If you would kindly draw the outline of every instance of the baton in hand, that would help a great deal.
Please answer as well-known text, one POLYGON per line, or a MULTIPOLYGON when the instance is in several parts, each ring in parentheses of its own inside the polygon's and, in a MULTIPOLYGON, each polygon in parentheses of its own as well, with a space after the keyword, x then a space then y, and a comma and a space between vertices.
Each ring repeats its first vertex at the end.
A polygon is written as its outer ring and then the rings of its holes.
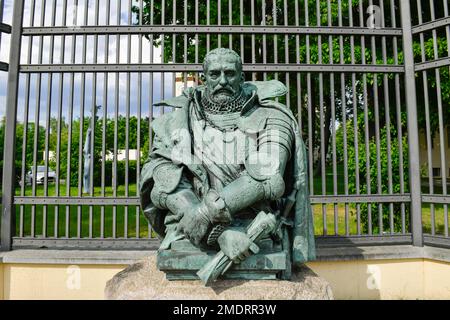
MULTIPOLYGON (((197 274, 204 284, 206 286, 211 285, 219 276, 224 274, 233 264, 233 261, 220 250, 211 260, 197 272, 197 274)), ((276 218, 274 214, 261 211, 258 214, 249 226, 248 226, 246 234, 253 243, 268 235, 274 231, 276 227, 276 218)), ((259 250, 258 246, 252 244, 249 249, 249 250, 256 254, 259 250)))

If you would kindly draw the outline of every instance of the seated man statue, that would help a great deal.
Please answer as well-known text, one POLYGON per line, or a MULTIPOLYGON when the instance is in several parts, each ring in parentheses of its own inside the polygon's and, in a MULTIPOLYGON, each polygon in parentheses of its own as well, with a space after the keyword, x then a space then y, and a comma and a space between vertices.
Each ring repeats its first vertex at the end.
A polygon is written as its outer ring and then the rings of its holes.
POLYGON ((225 265, 212 265, 210 271, 219 272, 215 277, 254 279, 290 279, 291 267, 315 258, 314 231, 307 184, 307 167, 305 147, 300 135, 296 119, 287 107, 275 100, 287 93, 286 87, 277 80, 266 81, 244 82, 241 57, 231 49, 219 48, 209 52, 204 59, 202 79, 203 85, 186 89, 183 95, 161 102, 155 105, 175 107, 174 111, 162 115, 153 121, 154 138, 151 152, 142 169, 140 183, 140 194, 142 210, 155 232, 162 240, 158 254, 158 269, 165 271, 168 279, 198 279, 196 272, 212 261, 221 262, 225 265), (220 253, 220 258, 213 260, 220 253))

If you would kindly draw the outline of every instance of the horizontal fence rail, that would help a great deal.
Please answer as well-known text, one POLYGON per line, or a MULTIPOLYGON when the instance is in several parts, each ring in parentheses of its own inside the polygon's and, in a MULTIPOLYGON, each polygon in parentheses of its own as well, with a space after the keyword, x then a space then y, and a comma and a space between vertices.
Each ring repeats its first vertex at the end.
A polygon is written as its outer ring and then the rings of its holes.
POLYGON ((402 30, 398 28, 370 29, 366 27, 311 27, 289 26, 239 26, 229 25, 223 26, 187 25, 177 25, 167 26, 155 25, 149 26, 96 26, 74 27, 25 27, 22 34, 26 36, 65 35, 114 35, 118 34, 133 35, 140 34, 144 35, 151 34, 193 34, 207 34, 211 35, 216 34, 262 34, 317 35, 347 35, 402 36, 402 30))
MULTIPOLYGON (((58 64, 22 65, 19 70, 24 73, 69 73, 116 72, 201 72, 202 68, 202 64, 158 64, 154 63, 150 64, 83 64, 58 64)), ((369 72, 380 73, 400 73, 404 72, 404 67, 400 66, 384 65, 334 65, 316 64, 312 65, 308 64, 277 64, 268 63, 264 64, 243 65, 243 71, 252 72, 328 72, 355 73, 369 72)))
MULTIPOLYGON (((404 1, 394 0, 364 1, 330 0, 326 1, 284 0, 161 0, 21 0, 7 2, 6 9, 15 6, 12 28, 0 23, 0 31, 12 32, 11 43, 20 43, 19 48, 12 46, 10 64, 18 72, 16 80, 10 69, 10 79, 17 87, 17 93, 8 88, 8 111, 6 126, 13 124, 14 130, 6 130, 3 175, 3 191, 2 248, 155 249, 159 241, 140 210, 138 183, 142 166, 152 147, 152 120, 173 109, 152 106, 157 102, 180 94, 185 88, 201 84, 200 75, 205 54, 216 47, 232 48, 241 56, 247 81, 279 80, 288 87, 288 95, 277 99, 292 110, 298 121, 307 149, 309 184, 318 246, 404 244, 448 246, 449 239, 447 182, 450 178, 450 131, 449 100, 450 42, 448 0, 404 1), (86 153, 92 154, 92 161, 87 161, 86 153)), ((0 70, 7 70, 7 65, 0 64, 0 70)))

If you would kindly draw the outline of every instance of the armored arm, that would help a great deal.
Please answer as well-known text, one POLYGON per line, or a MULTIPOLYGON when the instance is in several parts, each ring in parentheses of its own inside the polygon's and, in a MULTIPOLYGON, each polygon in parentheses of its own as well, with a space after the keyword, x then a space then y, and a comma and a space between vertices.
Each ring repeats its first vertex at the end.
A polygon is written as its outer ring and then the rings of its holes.
POLYGON ((163 209, 167 209, 177 216, 181 217, 186 210, 186 208, 197 205, 200 203, 189 182, 183 174, 183 167, 170 163, 164 163, 154 169, 154 180, 155 184, 150 194, 152 203, 158 208, 163 209))
POLYGON ((249 151, 245 161, 245 173, 224 188, 220 193, 220 198, 222 198, 231 214, 233 214, 262 200, 277 200, 283 196, 285 189, 285 183, 283 177, 286 165, 289 160, 293 146, 294 137, 294 133, 288 118, 282 115, 276 114, 267 119, 263 130, 259 132, 256 138, 256 148, 249 151))
POLYGON ((281 198, 284 192, 285 186, 283 178, 284 170, 290 155, 290 145, 279 143, 276 137, 279 133, 271 132, 267 132, 259 138, 258 150, 248 156, 244 174, 229 184, 219 192, 211 188, 200 203, 195 206, 193 210, 184 210, 187 212, 183 216, 178 227, 179 231, 184 233, 195 244, 199 244, 206 232, 211 225, 219 223, 229 223, 232 219, 232 215, 262 200, 275 200, 281 198))
POLYGON ((292 143, 294 134, 287 124, 281 123, 275 119, 269 119, 267 126, 258 136, 257 141, 256 148, 247 155, 245 166, 245 170, 241 176, 226 186, 219 192, 211 188, 197 208, 197 219, 201 219, 204 224, 226 223, 232 220, 232 215, 262 200, 277 200, 283 196, 285 188, 285 184, 283 176, 286 165, 290 157, 292 143))

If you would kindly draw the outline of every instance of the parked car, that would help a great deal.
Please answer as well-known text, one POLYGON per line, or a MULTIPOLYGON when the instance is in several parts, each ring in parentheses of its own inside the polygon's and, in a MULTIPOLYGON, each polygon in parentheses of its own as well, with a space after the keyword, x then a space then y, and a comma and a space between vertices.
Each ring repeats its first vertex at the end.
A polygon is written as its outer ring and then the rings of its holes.
MULTIPOLYGON (((37 166, 36 179, 36 184, 44 184, 46 171, 46 166, 37 166)), ((47 180, 50 184, 50 182, 55 182, 56 178, 56 173, 50 168, 48 168, 47 175, 47 180)), ((26 184, 28 185, 32 184, 33 176, 33 171, 34 167, 32 167, 30 171, 27 173, 26 178, 26 184)))

